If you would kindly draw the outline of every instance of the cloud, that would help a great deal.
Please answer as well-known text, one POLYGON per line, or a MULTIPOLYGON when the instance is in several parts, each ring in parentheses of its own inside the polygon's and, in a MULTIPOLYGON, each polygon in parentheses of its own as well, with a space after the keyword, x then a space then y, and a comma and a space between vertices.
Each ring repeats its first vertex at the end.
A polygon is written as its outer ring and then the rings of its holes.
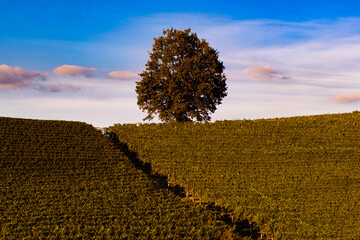
POLYGON ((332 98, 329 100, 335 103, 344 104, 346 104, 360 102, 360 94, 355 94, 351 95, 339 95, 332 98))
POLYGON ((291 78, 286 76, 281 75, 277 69, 267 66, 259 66, 257 67, 252 67, 246 68, 242 70, 242 73, 253 79, 258 80, 268 81, 271 80, 277 81, 284 80, 288 80, 291 78))
POLYGON ((44 80, 48 80, 49 73, 39 73, 25 70, 19 67, 14 67, 3 64, 0 67, 0 89, 14 89, 27 88, 34 89, 39 91, 52 93, 61 92, 75 92, 80 90, 80 88, 69 84, 60 83, 54 84, 49 84, 44 80))
POLYGON ((254 67, 246 68, 243 70, 243 73, 247 74, 249 76, 254 79, 268 79, 273 78, 274 74, 276 74, 278 71, 274 68, 272 68, 268 66, 262 66, 258 67, 254 67))
POLYGON ((108 76, 109 78, 123 80, 137 80, 139 77, 139 75, 135 73, 128 71, 113 71, 108 74, 108 76))
POLYGON ((57 75, 73 75, 71 76, 82 75, 88 77, 92 77, 91 72, 98 70, 95 68, 88 68, 80 66, 72 65, 63 65, 58 67, 53 70, 53 73, 57 75))
POLYGON ((79 87, 74 86, 69 84, 65 84, 59 83, 60 84, 48 85, 38 85, 34 86, 35 89, 44 92, 54 93, 63 92, 76 92, 81 90, 81 88, 79 87))
POLYGON ((299 22, 289 22, 270 20, 232 21, 219 21, 211 27, 204 27, 198 31, 202 32, 201 36, 208 40, 211 45, 219 49, 219 56, 229 73, 228 80, 243 82, 253 78, 254 85, 259 81, 270 83, 277 83, 296 84, 320 87, 324 96, 334 94, 328 89, 344 88, 360 89, 360 72, 358 66, 360 59, 360 18, 340 18, 333 20, 318 20, 299 22))
POLYGON ((45 80, 46 76, 43 74, 38 73, 29 71, 27 71, 19 67, 14 67, 3 64, 1 64, 0 67, 0 89, 11 89, 28 87, 33 81, 40 80, 45 80))

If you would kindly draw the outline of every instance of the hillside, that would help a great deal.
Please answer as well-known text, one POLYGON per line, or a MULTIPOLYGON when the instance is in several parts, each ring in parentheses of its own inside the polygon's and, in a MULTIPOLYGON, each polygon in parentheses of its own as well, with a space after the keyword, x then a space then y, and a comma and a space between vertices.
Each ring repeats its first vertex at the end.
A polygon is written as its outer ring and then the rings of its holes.
POLYGON ((120 142, 136 153, 140 160, 151 165, 152 171, 168 176, 171 182, 180 185, 189 191, 200 196, 203 201, 212 202, 229 209, 234 215, 254 221, 269 236, 278 239, 360 239, 360 126, 360 112, 351 113, 261 120, 220 121, 213 123, 181 123, 159 124, 118 124, 107 129, 116 134, 120 142))
POLYGON ((220 220, 216 214, 208 211, 203 207, 189 202, 185 202, 166 189, 157 189, 144 173, 134 167, 130 160, 98 131, 90 125, 78 122, 27 120, 22 119, 0 118, 0 239, 210 239, 231 236, 231 230, 220 220))

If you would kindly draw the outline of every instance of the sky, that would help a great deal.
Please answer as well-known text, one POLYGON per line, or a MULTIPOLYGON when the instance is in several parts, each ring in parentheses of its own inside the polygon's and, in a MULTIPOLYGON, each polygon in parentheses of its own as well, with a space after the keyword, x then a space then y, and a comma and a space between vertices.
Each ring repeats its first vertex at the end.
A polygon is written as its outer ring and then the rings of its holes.
POLYGON ((163 30, 173 27, 177 29, 189 28, 219 52, 219 58, 223 62, 227 79, 228 95, 212 116, 212 121, 221 120, 272 118, 321 114, 351 112, 360 109, 360 2, 347 0, 309 1, 278 0, 216 1, 161 1, 61 0, 57 1, 45 0, 0 0, 0 116, 39 119, 84 121, 97 127, 105 127, 118 123, 143 123, 146 116, 137 105, 136 82, 141 80, 138 74, 144 70, 155 38, 161 36, 163 30))

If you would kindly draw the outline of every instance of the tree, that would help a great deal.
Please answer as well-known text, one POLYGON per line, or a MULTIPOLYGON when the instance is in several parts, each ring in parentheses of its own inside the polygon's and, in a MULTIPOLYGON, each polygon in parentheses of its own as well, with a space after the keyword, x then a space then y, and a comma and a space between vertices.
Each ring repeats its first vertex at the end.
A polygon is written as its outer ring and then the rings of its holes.
POLYGON ((157 113, 159 119, 165 122, 176 121, 182 122, 195 120, 198 121, 208 121, 212 118, 208 115, 214 112, 217 106, 227 94, 226 80, 223 63, 218 58, 218 52, 214 49, 203 39, 199 40, 196 33, 191 33, 191 29, 178 30, 172 28, 163 31, 163 36, 154 39, 152 50, 149 54, 150 59, 146 64, 146 68, 140 75, 142 79, 136 83, 137 103, 139 107, 143 112, 147 111, 148 115, 144 120, 152 120, 157 113))

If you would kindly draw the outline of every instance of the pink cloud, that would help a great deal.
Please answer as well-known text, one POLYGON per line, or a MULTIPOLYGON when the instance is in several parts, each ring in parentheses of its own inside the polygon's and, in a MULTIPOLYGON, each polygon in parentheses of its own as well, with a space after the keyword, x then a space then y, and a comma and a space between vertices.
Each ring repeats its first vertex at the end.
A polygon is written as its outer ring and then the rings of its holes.
POLYGON ((27 71, 19 67, 14 67, 3 64, 1 64, 0 67, 0 89, 8 89, 21 88, 26 87, 30 85, 32 81, 39 80, 45 80, 46 76, 42 74, 34 72, 27 71))
POLYGON ((83 75, 87 77, 91 77, 91 71, 95 71, 98 69, 94 68, 88 68, 80 66, 72 65, 63 65, 58 67, 53 70, 53 73, 57 75, 72 75, 74 76, 79 75, 83 75))
POLYGON ((275 68, 272 68, 268 66, 261 66, 259 67, 253 67, 244 69, 243 72, 249 76, 254 79, 268 79, 274 77, 272 76, 278 72, 275 68))
POLYGON ((355 94, 351 95, 339 95, 332 98, 329 100, 335 103, 345 104, 349 103, 353 103, 360 102, 360 94, 355 94))
POLYGON ((258 67, 252 67, 246 68, 241 72, 243 73, 249 77, 256 80, 262 80, 267 81, 272 80, 279 81, 284 80, 288 80, 291 78, 290 77, 282 75, 280 73, 277 69, 267 66, 260 66, 258 67))
POLYGON ((139 78, 139 75, 130 71, 112 71, 114 72, 110 72, 108 75, 109 78, 123 80, 135 80, 139 78))

